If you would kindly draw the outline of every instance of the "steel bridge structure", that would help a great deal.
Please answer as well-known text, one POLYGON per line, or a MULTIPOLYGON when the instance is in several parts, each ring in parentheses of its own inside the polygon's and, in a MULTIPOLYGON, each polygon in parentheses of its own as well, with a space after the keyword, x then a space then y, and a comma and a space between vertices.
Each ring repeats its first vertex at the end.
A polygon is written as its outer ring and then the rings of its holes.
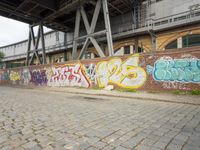
MULTIPOLYGON (((39 64, 46 64, 46 56, 50 51, 47 45, 47 39, 46 42, 43 27, 45 26, 52 29, 56 32, 60 31, 65 34, 61 50, 68 49, 72 50, 72 56, 74 60, 82 58, 87 52, 89 47, 93 46, 96 50, 95 54, 100 57, 113 56, 114 52, 113 47, 113 40, 118 40, 122 38, 134 37, 136 53, 138 49, 138 41, 137 36, 143 34, 151 36, 151 49, 152 55, 156 48, 157 36, 159 32, 180 27, 187 26, 191 24, 199 24, 200 20, 200 8, 197 0, 195 6, 193 3, 187 4, 189 9, 182 10, 182 8, 176 8, 177 13, 170 13, 174 9, 169 9, 168 13, 161 15, 162 10, 151 11, 158 2, 159 8, 163 4, 171 5, 171 3, 163 0, 139 0, 0 0, 0 16, 2 16, 23 22, 29 24, 29 32, 27 46, 27 52, 23 51, 23 58, 26 58, 26 65, 30 65, 35 64, 34 59, 39 64)), ((178 0, 177 4, 182 2, 182 0, 178 0)), ((8 61, 13 58, 6 57, 8 61)), ((60 47, 54 47, 55 51, 60 47)))
MULTIPOLYGON (((29 36, 27 52, 26 61, 26 65, 31 65, 36 58, 40 64, 46 64, 46 59, 45 44, 43 26, 50 28, 57 31, 68 32, 74 32, 73 44, 73 48, 72 55, 73 59, 81 59, 90 44, 94 46, 97 52, 100 57, 113 56, 113 46, 111 28, 110 21, 110 17, 116 16, 133 10, 138 17, 136 9, 133 9, 133 5, 138 5, 144 0, 0 0, 0 15, 9 18, 23 22, 29 24, 29 36), (103 35, 106 39, 108 48, 108 53, 103 51, 96 38, 102 37, 103 35), (97 23, 99 19, 103 25, 99 28, 97 28, 97 23), (77 48, 80 47, 80 43, 82 43, 82 47, 79 55, 77 52, 77 48), (37 35, 34 34, 34 27, 38 27, 37 35), (42 46, 42 50, 37 49, 40 42, 42 46)), ((135 20, 137 22, 137 16, 135 20)))

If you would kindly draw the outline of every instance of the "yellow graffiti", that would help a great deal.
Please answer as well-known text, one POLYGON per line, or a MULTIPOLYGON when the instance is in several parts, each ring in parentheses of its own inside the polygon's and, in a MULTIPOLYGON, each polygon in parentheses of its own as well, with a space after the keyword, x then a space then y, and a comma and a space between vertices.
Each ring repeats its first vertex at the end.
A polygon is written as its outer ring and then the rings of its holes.
POLYGON ((109 61, 103 61, 98 63, 96 68, 97 78, 97 82, 99 87, 104 87, 108 85, 109 84, 115 84, 119 86, 119 87, 128 88, 133 88, 135 89, 140 87, 145 83, 146 79, 146 73, 144 69, 139 66, 139 54, 135 54, 123 62, 120 58, 114 58, 109 61))
POLYGON ((11 71, 10 76, 9 76, 11 81, 16 81, 20 80, 20 76, 18 72, 11 71))

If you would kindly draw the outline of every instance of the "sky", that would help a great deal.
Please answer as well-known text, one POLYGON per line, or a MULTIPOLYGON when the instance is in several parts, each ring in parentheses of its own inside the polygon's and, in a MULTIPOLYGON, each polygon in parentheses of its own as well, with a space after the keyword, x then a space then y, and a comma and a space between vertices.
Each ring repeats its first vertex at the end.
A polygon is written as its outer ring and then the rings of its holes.
MULTIPOLYGON (((3 17, 0 16, 0 47, 3 46, 14 43, 24 40, 28 38, 29 26, 30 25, 21 22, 10 19, 3 17)), ((50 29, 44 28, 44 32, 50 31, 50 29)))

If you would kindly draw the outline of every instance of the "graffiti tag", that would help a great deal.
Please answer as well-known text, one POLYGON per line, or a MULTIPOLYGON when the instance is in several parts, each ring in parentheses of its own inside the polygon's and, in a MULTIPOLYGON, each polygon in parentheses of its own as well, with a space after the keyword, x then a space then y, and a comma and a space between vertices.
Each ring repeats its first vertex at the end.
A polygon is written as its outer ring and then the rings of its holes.
POLYGON ((88 64, 90 65, 85 65, 84 64, 85 72, 87 76, 90 80, 91 82, 92 80, 92 83, 96 84, 96 65, 94 64, 88 64))
POLYGON ((29 70, 30 69, 24 69, 21 74, 21 79, 22 79, 24 84, 27 85, 28 85, 31 77, 29 76, 31 76, 29 70))
POLYGON ((123 62, 120 58, 114 58, 109 61, 105 61, 98 63, 96 68, 97 80, 99 87, 104 87, 108 85, 109 84, 115 84, 121 87, 126 88, 138 88, 142 86, 146 80, 146 74, 145 70, 138 65, 139 63, 139 54, 137 54, 128 58, 128 59, 123 62))
POLYGON ((21 78, 19 73, 17 72, 12 71, 10 72, 10 76, 9 76, 11 81, 19 81, 21 78))
POLYGON ((52 70, 53 74, 48 83, 49 86, 72 86, 85 87, 89 87, 90 85, 90 84, 85 74, 82 66, 80 65, 82 64, 76 64, 74 65, 66 65, 55 67, 52 68, 52 70))
POLYGON ((32 70, 34 71, 30 71, 31 78, 30 82, 34 83, 36 85, 46 85, 48 81, 46 74, 46 70, 32 70))
POLYGON ((158 60, 157 60, 152 68, 152 66, 147 66, 148 73, 153 75, 153 77, 156 81, 160 81, 173 82, 173 81, 178 82, 184 82, 188 83, 190 82, 195 83, 199 83, 200 81, 200 60, 198 59, 171 59, 166 59, 162 58, 158 60))
POLYGON ((2 71, 0 74, 0 80, 5 81, 6 81, 10 80, 8 71, 2 71))

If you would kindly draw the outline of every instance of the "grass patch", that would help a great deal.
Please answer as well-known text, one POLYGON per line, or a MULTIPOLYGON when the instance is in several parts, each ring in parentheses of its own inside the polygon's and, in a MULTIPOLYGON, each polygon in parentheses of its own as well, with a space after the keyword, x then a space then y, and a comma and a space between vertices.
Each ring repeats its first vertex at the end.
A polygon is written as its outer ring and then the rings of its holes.
POLYGON ((192 95, 200 95, 200 91, 198 90, 193 90, 189 93, 192 95))
POLYGON ((185 91, 175 90, 177 91, 172 92, 173 94, 180 95, 184 95, 189 94, 185 91))
POLYGON ((101 90, 104 89, 96 86, 95 86, 91 88, 94 90, 101 90))
POLYGON ((117 91, 124 92, 136 93, 138 91, 134 89, 122 89, 118 88, 120 89, 116 89, 117 91))
POLYGON ((148 91, 148 93, 157 94, 162 92, 156 91, 148 91))
POLYGON ((198 90, 187 91, 183 91, 177 90, 178 91, 174 91, 173 94, 180 95, 200 95, 200 91, 198 90))

